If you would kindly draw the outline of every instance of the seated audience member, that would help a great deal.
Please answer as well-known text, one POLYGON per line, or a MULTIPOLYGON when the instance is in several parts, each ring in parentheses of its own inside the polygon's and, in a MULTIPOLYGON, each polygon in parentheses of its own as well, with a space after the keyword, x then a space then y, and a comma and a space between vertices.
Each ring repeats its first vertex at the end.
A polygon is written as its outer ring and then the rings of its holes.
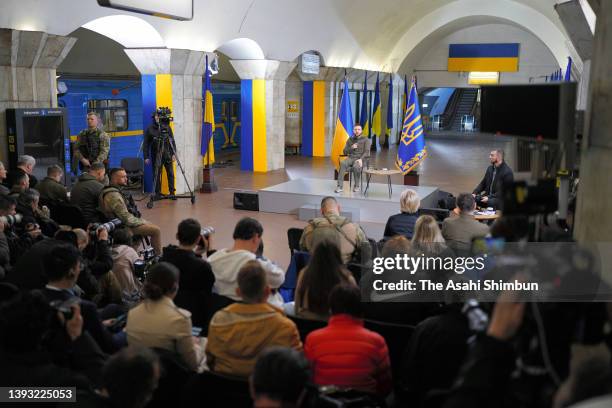
POLYGON ((301 317, 326 320, 329 316, 329 305, 328 301, 331 290, 339 283, 349 283, 356 284, 352 275, 343 264, 339 249, 333 242, 327 241, 323 241, 316 246, 307 266, 299 273, 295 293, 295 314, 301 317))
POLYGON ((79 391, 88 389, 99 380, 105 357, 89 335, 83 328, 84 323, 78 303, 71 306, 72 317, 67 320, 62 316, 62 325, 52 323, 61 317, 50 308, 46 298, 38 291, 20 292, 0 303, 0 368, 0 385, 12 387, 36 386, 41 387, 76 387, 79 391), (49 341, 60 348, 56 350, 49 348, 49 341))
POLYGON ((479 329, 486 329, 487 322, 487 315, 478 308, 477 304, 465 303, 465 309, 463 303, 454 303, 446 306, 435 316, 429 317, 417 325, 404 354, 402 360, 402 367, 395 394, 396 398, 405 405, 424 406, 428 393, 434 390, 445 390, 450 389, 456 378, 462 363, 468 351, 468 341, 471 336, 476 335, 479 329))
POLYGON ((87 172, 80 175, 76 184, 72 187, 70 195, 70 203, 79 207, 86 222, 91 223, 96 223, 101 221, 101 215, 98 211, 100 193, 104 187, 103 182, 105 178, 105 168, 103 163, 94 163, 88 168, 87 172))
POLYGON ((95 288, 88 286, 92 289, 88 291, 83 285, 84 283, 81 279, 77 282, 85 292, 84 297, 94 300, 100 308, 110 303, 121 303, 121 298, 119 284, 112 273, 113 263, 112 253, 109 241, 109 232, 104 228, 98 228, 95 232, 95 238, 91 237, 92 231, 87 231, 78 228, 73 230, 77 237, 77 246, 82 255, 81 271, 81 275, 91 281, 96 279, 97 283, 95 288))
POLYGON ((415 223, 418 217, 418 211, 420 204, 420 199, 415 190, 407 189, 402 192, 400 199, 401 212, 402 213, 390 216, 385 226, 384 239, 387 240, 397 235, 402 235, 409 239, 413 237, 415 223))
POLYGON ((4 232, 5 227, 4 223, 0 221, 0 283, 6 278, 7 272, 10 268, 10 252, 7 238, 4 232))
POLYGON ((113 244, 111 253, 113 261, 112 271, 120 285, 123 301, 129 304, 135 301, 139 300, 142 286, 140 282, 136 277, 134 263, 141 258, 133 247, 132 234, 128 228, 120 228, 115 231, 113 235, 113 244))
MULTIPOLYGON (((44 271, 44 256, 51 251, 51 249, 63 242, 67 242, 77 247, 77 239, 76 235, 73 231, 59 230, 53 239, 45 239, 37 242, 28 249, 17 261, 7 276, 7 280, 22 290, 43 289, 48 282, 47 276, 44 271)), ((97 288, 97 282, 93 281, 95 287, 97 288)))
POLYGON ((341 251, 343 262, 347 263, 351 261, 355 255, 364 255, 360 253, 366 244, 369 250, 369 244, 365 234, 359 225, 340 215, 340 206, 334 197, 325 197, 321 202, 321 217, 310 220, 304 230, 300 240, 300 249, 310 252, 316 247, 318 243, 324 240, 331 240, 337 244, 341 251))
POLYGON ((0 160, 0 195, 8 195, 10 192, 10 188, 5 185, 5 181, 7 177, 7 171, 3 163, 0 160))
POLYGON ((31 187, 29 183, 29 178, 28 174, 24 173, 20 174, 14 176, 12 180, 13 184, 9 185, 10 191, 10 196, 16 199, 22 193, 31 187))
POLYGON ((237 279, 238 287, 236 291, 238 297, 242 299, 242 303, 235 303, 215 313, 210 323, 206 350, 207 358, 207 364, 212 371, 220 373, 246 377, 252 373, 257 357, 268 346, 279 346, 290 347, 301 352, 302 344, 295 324, 284 315, 282 310, 266 302, 270 293, 270 288, 267 283, 266 272, 259 262, 252 260, 246 263, 239 271, 237 279))
POLYGON ((16 209, 19 214, 24 215, 23 223, 27 225, 29 223, 38 224, 41 230, 42 234, 48 237, 52 237, 59 228, 58 224, 50 218, 50 214, 47 208, 44 212, 39 207, 40 193, 34 189, 28 189, 20 193, 17 199, 17 205, 16 209))
POLYGON ((461 211, 459 217, 450 217, 444 220, 442 227, 442 234, 448 246, 457 254, 470 254, 472 242, 474 238, 486 236, 489 232, 489 227, 485 224, 481 223, 475 219, 473 214, 476 208, 476 203, 474 198, 471 194, 463 193, 457 197, 457 207, 461 211))
POLYGON ((56 165, 53 165, 47 168, 47 176, 37 184, 36 189, 40 194, 41 199, 45 202, 50 203, 68 202, 67 190, 62 181, 64 172, 60 166, 56 165))
POLYGON ((329 320, 327 327, 313 331, 306 338, 304 350, 306 356, 312 365, 314 381, 317 385, 335 385, 340 387, 353 388, 361 391, 386 396, 392 389, 392 376, 388 349, 384 338, 377 333, 364 328, 360 291, 355 285, 345 284, 339 284, 332 290, 329 301, 332 315, 329 320))
POLYGON ((190 369, 194 371, 198 370, 204 356, 198 339, 192 335, 191 313, 176 306, 173 301, 178 291, 179 271, 175 266, 165 262, 159 262, 152 267, 147 275, 143 289, 145 301, 129 311, 125 331, 127 332, 128 344, 138 346, 164 349, 178 354, 185 365, 190 369))
POLYGON ((44 265, 44 270, 48 279, 48 283, 43 290, 43 293, 49 302, 56 301, 64 302, 73 299, 80 304, 84 327, 105 352, 111 352, 116 350, 120 344, 120 335, 114 341, 111 334, 106 328, 103 323, 98 312, 97 306, 92 302, 83 299, 79 299, 75 294, 74 289, 81 270, 81 255, 77 248, 70 244, 66 243, 60 243, 51 249, 49 253, 45 254, 43 259, 44 265))
POLYGON ((290 348, 278 347, 271 347, 262 352, 256 362, 250 382, 251 395, 253 399, 255 408, 279 408, 302 407, 307 397, 307 388, 311 374, 309 364, 303 354, 290 348))
MULTIPOLYGON (((229 298, 236 301, 242 300, 235 290, 238 286, 237 277, 240 270, 247 262, 256 259, 261 264, 265 271, 267 276, 267 283, 272 289, 276 289, 281 286, 284 280, 284 271, 272 262, 261 258, 257 258, 256 253, 262 241, 263 229, 262 225, 256 220, 252 218, 244 217, 237 223, 233 233, 234 244, 232 248, 218 250, 208 258, 215 278, 215 282, 214 286, 218 294, 229 298)), ((278 293, 271 295, 269 301, 275 304, 283 304, 279 294, 278 293)))
POLYGON ((206 307, 210 299, 215 279, 211 266, 205 259, 209 241, 201 235, 201 225, 197 220, 191 218, 180 221, 176 235, 179 245, 171 245, 164 248, 161 260, 172 264, 180 270, 179 289, 175 299, 176 305, 192 312, 192 321, 195 326, 203 327, 208 323, 206 319, 207 313, 206 307))
POLYGON ((452 251, 448 247, 435 219, 429 215, 422 215, 417 220, 415 227, 415 231, 411 242, 413 250, 418 253, 423 253, 427 255, 445 257, 454 255, 452 251))
MULTIPOLYGON (((440 310, 437 302, 422 298, 422 292, 406 291, 374 290, 374 281, 382 279, 383 282, 398 282, 402 280, 417 282, 423 276, 413 275, 407 270, 393 267, 385 270, 382 275, 374 274, 372 270, 362 276, 360 283, 362 292, 364 315, 366 319, 406 325, 414 325, 426 318, 435 314, 440 310)), ((381 252, 381 258, 390 258, 394 259, 398 256, 413 255, 411 243, 404 235, 399 235, 392 238, 385 243, 381 252)))
POLYGON ((28 187, 31 188, 35 188, 38 180, 33 174, 33 170, 36 164, 36 161, 34 157, 27 155, 21 155, 18 159, 16 168, 10 170, 5 180, 5 185, 10 188, 17 184, 16 180, 25 174, 29 176, 28 178, 29 182, 28 187))
POLYGON ((161 368, 159 358, 153 350, 142 347, 128 346, 111 356, 105 364, 102 371, 101 387, 96 392, 78 393, 77 398, 77 404, 71 403, 66 403, 65 407, 73 406, 92 408, 143 408, 150 402, 160 379, 161 368))
MULTIPOLYGON (((9 222, 4 224, 4 233, 9 247, 10 257, 10 264, 14 265, 21 256, 33 245, 41 238, 41 229, 30 223, 23 227, 18 229, 16 225, 19 224, 17 218, 10 217, 9 222)), ((0 217, 12 216, 16 216, 16 201, 13 197, 0 195, 0 217)))
POLYGON ((123 187, 127 186, 127 175, 125 169, 121 168, 115 168, 110 170, 110 182, 109 186, 103 188, 100 194, 100 207, 105 216, 110 219, 116 218, 120 219, 125 226, 129 227, 134 234, 150 237, 152 245, 157 255, 161 255, 161 231, 158 226, 140 218, 140 214, 135 205, 131 196, 123 191, 123 187))

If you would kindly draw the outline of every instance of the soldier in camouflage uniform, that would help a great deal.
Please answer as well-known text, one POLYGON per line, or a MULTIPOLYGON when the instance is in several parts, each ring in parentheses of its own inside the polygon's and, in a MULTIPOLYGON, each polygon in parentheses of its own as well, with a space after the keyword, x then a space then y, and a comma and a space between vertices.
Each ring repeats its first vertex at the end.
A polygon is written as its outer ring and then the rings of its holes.
POLYGON ((110 138, 108 134, 98 127, 99 123, 99 118, 96 113, 90 112, 87 116, 87 120, 88 128, 83 130, 78 134, 75 152, 75 157, 79 160, 82 171, 87 171, 90 165, 97 162, 103 163, 107 166, 110 148, 110 138))
POLYGON ((100 208, 106 217, 110 219, 117 218, 121 220, 123 224, 129 228, 133 234, 150 237, 152 246, 157 255, 161 255, 161 231, 159 227, 141 218, 138 210, 130 195, 123 192, 123 187, 127 186, 127 175, 124 168, 115 168, 110 170, 110 184, 102 189, 99 196, 100 208))

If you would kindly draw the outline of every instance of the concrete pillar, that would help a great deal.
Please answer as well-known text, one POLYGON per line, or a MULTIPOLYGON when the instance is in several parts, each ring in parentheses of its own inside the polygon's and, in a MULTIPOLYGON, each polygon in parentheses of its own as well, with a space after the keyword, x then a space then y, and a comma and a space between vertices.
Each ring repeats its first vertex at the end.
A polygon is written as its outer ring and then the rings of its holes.
POLYGON ((578 195, 576 214, 575 238, 580 242, 589 243, 612 242, 612 187, 610 176, 612 172, 612 132, 612 105, 609 98, 612 93, 612 79, 610 75, 610 66, 612 66, 612 2, 602 1, 599 5, 595 35, 594 57, 592 61, 588 105, 585 117, 585 128, 580 169, 580 183, 578 195))
POLYGON ((7 164, 6 118, 5 113, 7 108, 32 108, 57 107, 57 97, 56 68, 63 60, 76 42, 76 38, 53 35, 42 32, 24 31, 9 29, 0 29, 0 160, 7 164))
POLYGON ((241 80, 241 169, 258 172, 266 172, 284 167, 286 96, 285 87, 286 81, 297 63, 271 60, 231 60, 230 62, 241 80))
MULTIPOLYGON (((178 158, 182 164, 185 172, 184 179, 179 168, 175 165, 175 184, 177 194, 187 193, 185 178, 192 190, 198 185, 202 166, 201 147, 202 109, 202 78, 205 67, 205 52, 181 49, 148 48, 146 49, 125 49, 126 53, 142 75, 141 81, 143 104, 143 129, 147 128, 152 122, 151 114, 157 107, 170 107, 174 119, 171 123, 175 139, 178 158)), ((152 191, 152 170, 150 165, 146 169, 145 191, 152 191)), ((168 193, 167 181, 164 170, 162 185, 162 193, 168 193)), ((209 61, 213 58, 215 54, 209 53, 209 61)))

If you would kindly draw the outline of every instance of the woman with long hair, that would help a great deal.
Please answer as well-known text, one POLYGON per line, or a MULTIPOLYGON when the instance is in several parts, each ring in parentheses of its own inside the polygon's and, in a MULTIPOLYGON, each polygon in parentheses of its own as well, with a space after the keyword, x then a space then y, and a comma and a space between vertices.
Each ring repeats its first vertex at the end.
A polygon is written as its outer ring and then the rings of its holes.
POLYGON ((295 314, 301 317, 320 319, 326 320, 329 316, 329 304, 328 299, 331 291, 338 283, 351 283, 356 285, 355 280, 342 261, 340 250, 334 242, 328 241, 322 241, 315 248, 308 264, 300 273, 296 287, 295 306, 295 314))
POLYGON ((448 249, 446 245, 440 229, 435 219, 429 215, 422 215, 417 219, 412 240, 413 249, 431 254, 439 254, 445 250, 448 249))

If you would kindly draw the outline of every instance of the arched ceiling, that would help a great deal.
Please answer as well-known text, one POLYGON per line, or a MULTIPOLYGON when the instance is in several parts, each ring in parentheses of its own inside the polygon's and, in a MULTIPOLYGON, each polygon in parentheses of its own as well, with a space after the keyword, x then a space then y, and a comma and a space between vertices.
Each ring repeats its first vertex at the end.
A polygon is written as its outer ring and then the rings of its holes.
MULTIPOLYGON (((54 34, 66 35, 80 27, 99 18, 114 15, 132 15, 148 23, 141 30, 131 34, 131 41, 148 46, 159 46, 160 39, 166 47, 211 51, 219 49, 237 58, 252 57, 292 61, 304 51, 315 50, 319 52, 328 66, 350 67, 374 70, 396 71, 407 56, 425 39, 437 30, 447 27, 454 21, 476 16, 507 21, 529 30, 547 45, 562 67, 567 56, 577 56, 553 7, 557 0, 313 0, 306 1, 290 0, 194 0, 194 17, 192 21, 182 22, 99 7, 95 0, 3 0, 0 4, 0 27, 42 31, 54 34), (149 27, 153 28, 160 36, 151 35, 149 27)), ((104 27, 99 29, 118 42, 122 42, 116 36, 126 28, 104 27)), ((578 58, 574 58, 580 70, 582 65, 578 58)))

